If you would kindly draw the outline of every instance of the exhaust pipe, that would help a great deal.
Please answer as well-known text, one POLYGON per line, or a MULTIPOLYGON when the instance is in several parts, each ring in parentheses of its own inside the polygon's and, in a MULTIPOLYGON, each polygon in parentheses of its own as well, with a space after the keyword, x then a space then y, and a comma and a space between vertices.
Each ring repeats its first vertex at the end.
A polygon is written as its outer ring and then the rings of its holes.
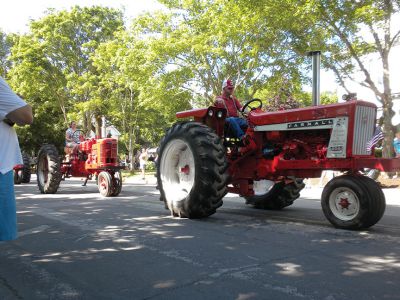
POLYGON ((307 55, 312 57, 312 71, 313 75, 312 80, 312 104, 313 106, 320 105, 320 69, 321 51, 310 51, 307 55))

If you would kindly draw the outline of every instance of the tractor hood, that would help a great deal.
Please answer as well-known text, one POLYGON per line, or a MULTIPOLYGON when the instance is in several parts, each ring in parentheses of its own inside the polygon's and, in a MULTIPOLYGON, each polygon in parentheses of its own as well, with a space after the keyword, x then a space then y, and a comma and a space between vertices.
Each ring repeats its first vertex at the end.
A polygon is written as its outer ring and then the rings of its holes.
POLYGON ((249 113, 249 123, 254 126, 258 126, 268 124, 273 124, 291 122, 301 121, 306 120, 314 120, 327 118, 331 118, 339 116, 348 116, 355 113, 356 106, 364 106, 377 108, 375 104, 369 102, 357 100, 347 102, 327 105, 325 105, 308 107, 290 110, 285 110, 273 112, 260 112, 254 111, 249 113))

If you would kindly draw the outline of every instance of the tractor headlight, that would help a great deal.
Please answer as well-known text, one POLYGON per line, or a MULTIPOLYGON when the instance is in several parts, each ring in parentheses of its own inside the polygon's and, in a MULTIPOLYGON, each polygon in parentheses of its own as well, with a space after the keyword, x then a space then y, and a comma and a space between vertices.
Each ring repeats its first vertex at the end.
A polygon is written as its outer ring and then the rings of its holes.
POLYGON ((208 112, 208 116, 211 117, 212 117, 214 113, 213 110, 210 109, 208 112))
POLYGON ((217 118, 222 118, 223 116, 223 112, 222 111, 218 111, 217 114, 217 118))

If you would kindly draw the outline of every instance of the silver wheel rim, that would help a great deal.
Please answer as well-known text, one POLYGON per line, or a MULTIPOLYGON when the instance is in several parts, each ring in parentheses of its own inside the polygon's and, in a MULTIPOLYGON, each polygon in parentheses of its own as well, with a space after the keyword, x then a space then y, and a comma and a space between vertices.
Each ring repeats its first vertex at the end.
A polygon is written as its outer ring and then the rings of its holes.
POLYGON ((160 176, 165 197, 167 201, 179 201, 185 199, 189 194, 194 186, 195 178, 195 164, 193 152, 188 144, 184 141, 180 139, 176 139, 169 142, 165 147, 160 163, 160 176))
POLYGON ((268 194, 272 188, 275 184, 275 182, 274 181, 266 180, 261 180, 257 181, 254 181, 253 184, 254 195, 256 196, 260 196, 268 194))
MULTIPOLYGON (((47 161, 47 166, 48 164, 48 162, 47 155, 44 155, 43 159, 41 159, 39 160, 37 168, 38 168, 37 177, 38 175, 38 182, 39 182, 41 186, 45 186, 45 185, 47 181, 45 179, 46 175, 44 173, 44 166, 47 161)), ((48 177, 48 174, 47 175, 48 177)))
POLYGON ((360 202, 357 196, 354 191, 346 187, 341 187, 333 190, 329 197, 329 207, 334 216, 343 221, 348 221, 354 219, 358 214, 360 210, 360 202))

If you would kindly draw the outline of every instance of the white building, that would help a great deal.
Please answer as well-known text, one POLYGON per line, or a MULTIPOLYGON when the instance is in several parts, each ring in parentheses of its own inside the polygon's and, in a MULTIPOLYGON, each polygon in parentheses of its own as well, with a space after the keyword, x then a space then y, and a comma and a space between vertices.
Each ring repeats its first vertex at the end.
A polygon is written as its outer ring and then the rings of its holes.
POLYGON ((106 127, 106 136, 108 136, 110 134, 112 138, 118 139, 121 134, 113 125, 111 125, 106 127))

